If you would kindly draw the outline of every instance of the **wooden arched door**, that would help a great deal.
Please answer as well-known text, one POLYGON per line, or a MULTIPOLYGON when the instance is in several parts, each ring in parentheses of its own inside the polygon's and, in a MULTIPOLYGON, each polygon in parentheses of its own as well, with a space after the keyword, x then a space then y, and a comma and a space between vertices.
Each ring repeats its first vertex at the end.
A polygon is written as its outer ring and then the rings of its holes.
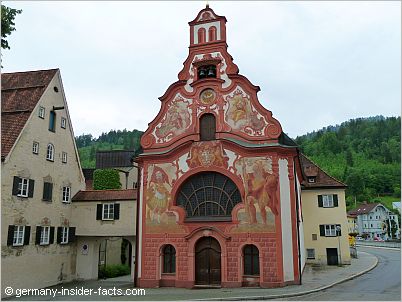
POLYGON ((221 249, 220 245, 218 241, 212 237, 203 237, 196 242, 195 251, 195 285, 221 285, 221 249))

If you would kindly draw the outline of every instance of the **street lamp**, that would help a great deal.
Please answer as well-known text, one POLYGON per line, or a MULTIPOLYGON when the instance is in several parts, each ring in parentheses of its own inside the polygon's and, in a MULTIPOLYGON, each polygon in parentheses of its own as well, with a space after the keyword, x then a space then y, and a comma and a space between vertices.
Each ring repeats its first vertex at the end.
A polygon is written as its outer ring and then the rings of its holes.
POLYGON ((336 227, 336 233, 338 238, 338 242, 339 256, 339 263, 340 267, 342 265, 341 258, 341 254, 340 241, 341 227, 342 226, 338 225, 336 227))

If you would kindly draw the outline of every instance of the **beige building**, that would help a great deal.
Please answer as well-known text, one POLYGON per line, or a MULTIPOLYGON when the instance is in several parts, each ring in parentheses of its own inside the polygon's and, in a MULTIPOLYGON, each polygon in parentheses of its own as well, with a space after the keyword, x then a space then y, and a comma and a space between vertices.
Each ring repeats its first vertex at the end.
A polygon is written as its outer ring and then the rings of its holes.
POLYGON ((327 174, 308 158, 301 154, 300 157, 302 164, 305 179, 302 183, 302 208, 304 227, 304 243, 306 251, 306 262, 323 265, 350 264, 350 253, 348 239, 348 224, 346 214, 345 191, 346 185, 327 174))
POLYGON ((1 205, 2 215, 1 219, 2 275, 2 288, 9 286, 16 288, 40 288, 75 279, 76 271, 76 245, 75 238, 76 226, 72 221, 72 210, 71 197, 77 192, 85 187, 84 179, 80 165, 72 127, 59 69, 2 74, 1 139, 1 166, 2 170, 1 205))
POLYGON ((128 264, 131 269, 131 275, 133 278, 134 266, 136 212, 136 206, 137 190, 131 189, 126 190, 91 190, 78 192, 73 198, 72 210, 73 214, 72 219, 72 223, 77 227, 76 231, 77 247, 77 263, 76 278, 80 280, 97 279, 99 270, 103 266, 114 264, 128 264))

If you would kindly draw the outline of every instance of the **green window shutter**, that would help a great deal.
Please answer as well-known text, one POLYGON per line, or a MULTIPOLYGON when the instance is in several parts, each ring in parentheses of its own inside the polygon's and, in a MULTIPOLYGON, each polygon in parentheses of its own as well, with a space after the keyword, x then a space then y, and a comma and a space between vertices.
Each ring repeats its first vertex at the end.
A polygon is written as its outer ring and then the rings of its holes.
POLYGON ((114 205, 114 218, 115 220, 119 220, 120 208, 120 204, 116 203, 114 205))
POLYGON ((333 196, 334 207, 338 207, 338 196, 339 195, 335 194, 333 196))
POLYGON ((8 229, 7 246, 12 246, 13 244, 14 232, 15 226, 13 225, 9 225, 8 229))
POLYGON ((29 179, 28 192, 28 197, 31 198, 33 197, 34 191, 34 185, 35 181, 33 179, 29 179))
POLYGON ((318 205, 319 207, 323 207, 323 199, 322 195, 318 195, 318 205))
POLYGON ((35 244, 38 245, 40 244, 40 240, 42 229, 42 227, 41 226, 37 226, 36 229, 36 231, 35 244))
POLYGON ((320 228, 320 236, 325 236, 325 225, 321 225, 319 226, 320 228))
POLYGON ((25 226, 24 235, 24 245, 29 245, 30 233, 31 227, 29 226, 25 226))
POLYGON ((13 181, 12 195, 15 195, 15 197, 18 193, 18 188, 20 180, 20 178, 16 176, 14 176, 13 181))
POLYGON ((62 231, 62 227, 58 227, 57 230, 57 243, 61 243, 62 231))
POLYGON ((68 243, 73 242, 75 241, 76 235, 75 237, 76 227, 71 227, 69 228, 68 239, 68 243))
POLYGON ((49 244, 53 244, 54 242, 54 229, 55 229, 54 227, 50 227, 49 243, 49 244))
POLYGON ((103 208, 102 204, 97 204, 96 219, 97 220, 102 220, 102 212, 103 208))

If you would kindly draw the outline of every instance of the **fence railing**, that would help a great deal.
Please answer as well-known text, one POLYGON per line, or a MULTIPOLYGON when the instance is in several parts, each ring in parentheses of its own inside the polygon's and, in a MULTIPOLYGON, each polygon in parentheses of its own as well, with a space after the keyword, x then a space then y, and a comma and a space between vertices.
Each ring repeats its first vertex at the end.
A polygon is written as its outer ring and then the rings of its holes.
POLYGON ((370 241, 356 241, 356 245, 359 246, 373 246, 382 247, 397 248, 401 248, 401 243, 399 242, 388 242, 370 241))

